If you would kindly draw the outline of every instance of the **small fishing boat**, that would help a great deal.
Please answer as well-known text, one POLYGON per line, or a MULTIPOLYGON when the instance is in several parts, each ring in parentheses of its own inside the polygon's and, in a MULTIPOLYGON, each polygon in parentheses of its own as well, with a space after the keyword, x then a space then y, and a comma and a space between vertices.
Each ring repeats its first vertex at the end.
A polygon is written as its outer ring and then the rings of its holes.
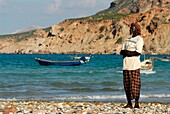
POLYGON ((166 55, 162 58, 169 59, 170 59, 170 55, 166 55))
POLYGON ((92 55, 88 56, 77 56, 77 55, 70 58, 77 60, 82 60, 86 62, 88 62, 93 56, 92 55))
MULTIPOLYGON (((141 63, 140 73, 143 74, 152 74, 157 72, 155 71, 153 71, 154 66, 154 62, 153 59, 155 58, 150 57, 152 58, 146 59, 144 57, 144 59, 141 63)), ((119 73, 123 73, 123 71, 116 71, 119 73)))
POLYGON ((85 63, 85 62, 81 60, 77 61, 55 61, 43 59, 37 58, 34 59, 41 65, 47 66, 51 65, 64 66, 78 66, 84 63, 85 63))
POLYGON ((141 70, 149 71, 153 71, 152 70, 154 66, 153 58, 148 58, 150 59, 145 59, 145 60, 141 62, 141 70))
POLYGON ((167 58, 162 58, 154 57, 155 60, 157 60, 165 62, 170 62, 170 58, 169 60, 167 56, 167 58))

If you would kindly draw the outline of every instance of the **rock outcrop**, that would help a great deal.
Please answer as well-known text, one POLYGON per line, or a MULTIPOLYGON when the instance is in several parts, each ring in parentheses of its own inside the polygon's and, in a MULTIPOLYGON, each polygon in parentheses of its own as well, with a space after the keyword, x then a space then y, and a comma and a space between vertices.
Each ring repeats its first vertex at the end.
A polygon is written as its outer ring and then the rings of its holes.
MULTIPOLYGON (((142 29, 142 36, 144 39, 145 44, 143 53, 147 53, 152 54, 152 53, 163 54, 170 54, 170 38, 169 34, 170 28, 170 4, 169 0, 124 0, 124 3, 112 2, 109 11, 113 8, 113 11, 117 7, 121 7, 127 3, 128 3, 127 7, 121 9, 116 11, 120 13, 120 14, 125 13, 131 13, 126 16, 115 22, 114 19, 102 20, 103 21, 90 22, 85 19, 83 20, 66 20, 56 25, 52 26, 49 32, 42 29, 35 30, 33 37, 25 38, 25 40, 18 41, 9 38, 0 40, 0 53, 30 53, 28 54, 37 53, 67 53, 65 54, 72 53, 80 53, 103 54, 110 54, 115 53, 119 54, 122 44, 126 38, 131 37, 129 34, 129 27, 132 22, 138 22, 142 29)), ((94 19, 91 16, 90 19, 94 19)))

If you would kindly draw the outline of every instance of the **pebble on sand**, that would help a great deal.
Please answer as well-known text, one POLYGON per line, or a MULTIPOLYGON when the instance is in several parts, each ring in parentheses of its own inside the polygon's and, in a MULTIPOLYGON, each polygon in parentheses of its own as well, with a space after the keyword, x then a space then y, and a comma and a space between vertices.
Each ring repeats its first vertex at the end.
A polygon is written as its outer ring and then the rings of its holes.
POLYGON ((22 101, 0 101, 0 114, 10 114, 8 113, 16 114, 14 113, 21 114, 26 113, 43 114, 47 113, 54 114, 104 114, 102 113, 111 114, 170 114, 170 104, 168 103, 166 104, 154 102, 152 103, 140 103, 140 108, 126 109, 121 107, 127 103, 123 103, 105 102, 60 102, 48 101, 24 100, 22 101))

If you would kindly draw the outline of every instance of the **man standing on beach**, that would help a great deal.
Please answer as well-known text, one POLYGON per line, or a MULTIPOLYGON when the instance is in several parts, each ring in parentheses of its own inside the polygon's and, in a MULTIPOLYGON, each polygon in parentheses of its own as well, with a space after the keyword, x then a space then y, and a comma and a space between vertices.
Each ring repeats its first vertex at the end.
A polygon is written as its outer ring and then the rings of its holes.
POLYGON ((141 86, 140 75, 140 55, 142 53, 143 45, 144 45, 143 38, 139 35, 141 35, 141 30, 140 25, 136 23, 132 23, 130 29, 130 34, 133 36, 130 38, 128 38, 123 46, 121 51, 120 54, 123 55, 123 77, 124 89, 126 93, 127 103, 127 105, 122 108, 133 108, 131 100, 135 99, 135 104, 134 108, 139 108, 140 89, 141 86))

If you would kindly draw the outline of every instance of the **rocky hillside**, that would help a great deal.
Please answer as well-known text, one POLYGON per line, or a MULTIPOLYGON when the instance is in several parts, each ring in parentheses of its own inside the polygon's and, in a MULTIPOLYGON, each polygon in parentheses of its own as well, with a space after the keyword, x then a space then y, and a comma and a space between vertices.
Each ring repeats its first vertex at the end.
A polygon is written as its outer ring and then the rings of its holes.
POLYGON ((111 3, 109 8, 105 10, 99 12, 91 16, 78 19, 69 19, 62 22, 46 29, 40 29, 20 34, 0 36, 0 53, 31 53, 29 54, 36 53, 83 53, 100 54, 104 54, 119 53, 122 45, 126 38, 130 37, 129 32, 129 27, 132 22, 137 22, 141 25, 142 31, 142 37, 144 38, 145 44, 143 53, 147 53, 168 54, 170 53, 170 38, 169 34, 170 28, 170 4, 169 0, 118 0, 111 3))

